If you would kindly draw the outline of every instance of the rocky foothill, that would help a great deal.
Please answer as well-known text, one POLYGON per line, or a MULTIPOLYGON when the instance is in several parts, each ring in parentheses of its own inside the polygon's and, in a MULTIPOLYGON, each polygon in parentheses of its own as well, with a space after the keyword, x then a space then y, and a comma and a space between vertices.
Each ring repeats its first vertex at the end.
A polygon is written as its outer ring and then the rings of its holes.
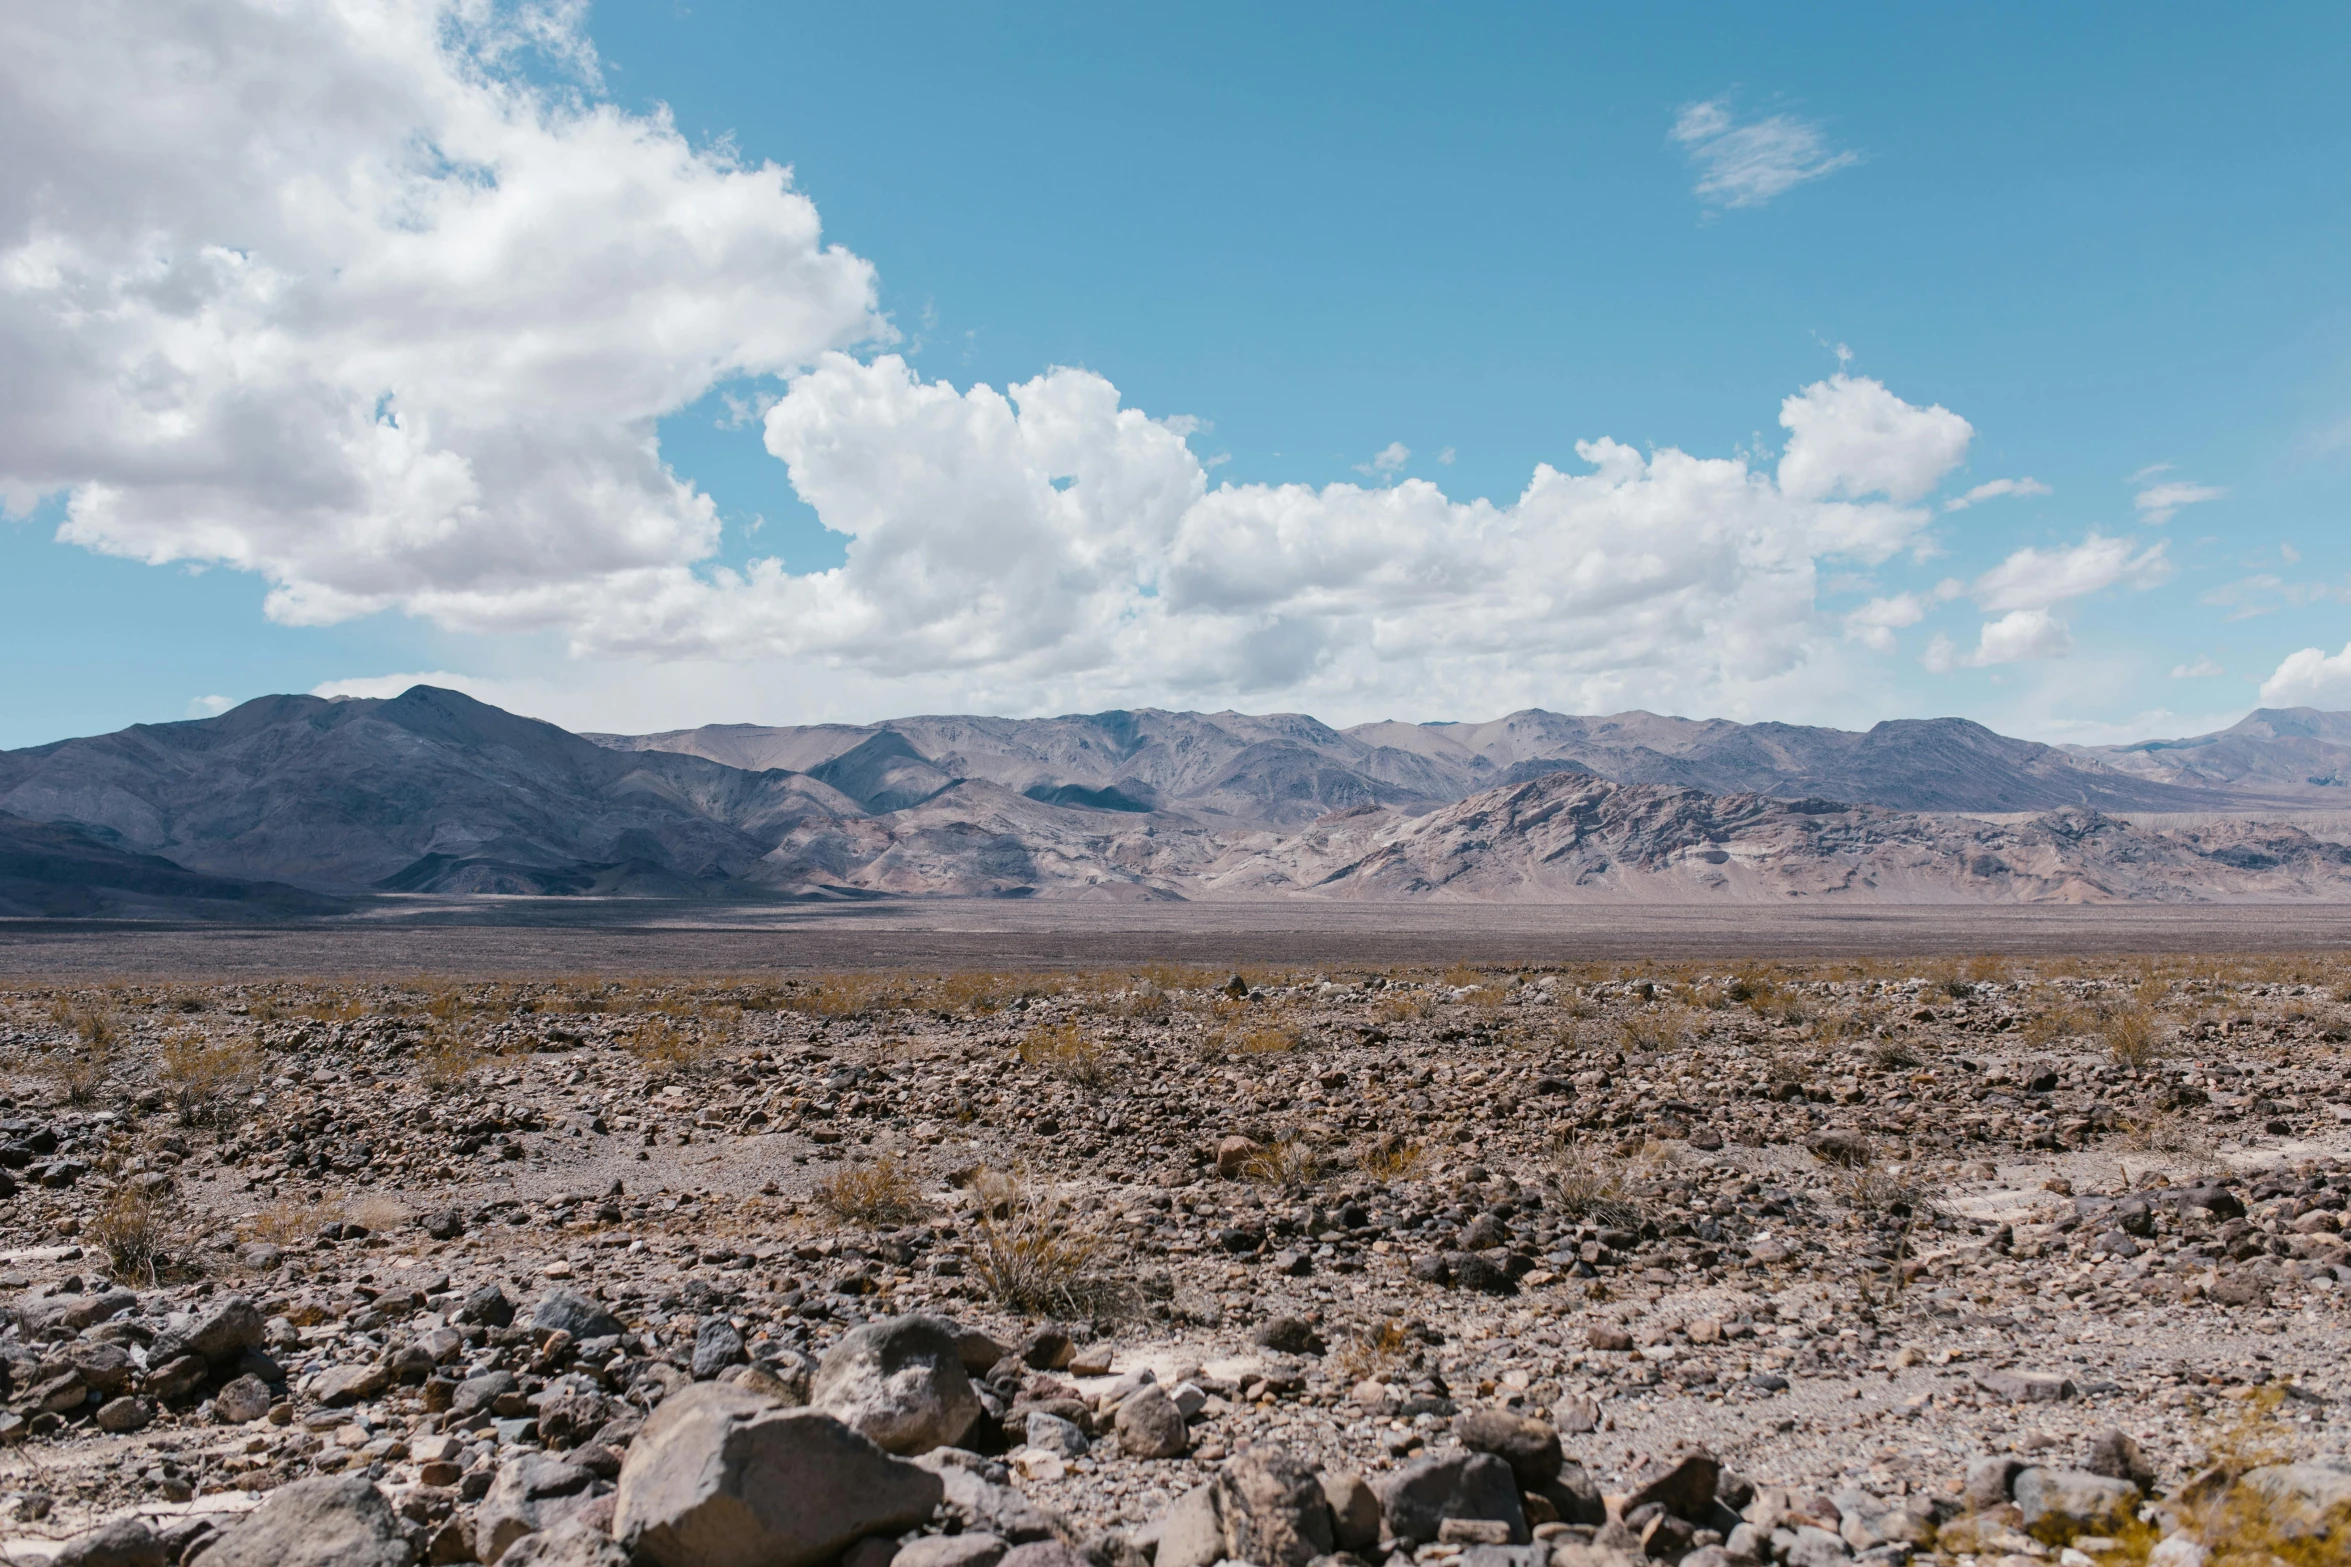
POLYGON ((738 981, 132 985, 0 992, 0 1555, 90 1566, 504 1562, 517 1567, 1120 1567, 1878 1563, 2302 1563, 2351 1560, 2351 1476, 2343 1427, 2351 1012, 2338 963, 2315 959, 2127 965, 1823 965, 1781 968, 763 978, 738 981))

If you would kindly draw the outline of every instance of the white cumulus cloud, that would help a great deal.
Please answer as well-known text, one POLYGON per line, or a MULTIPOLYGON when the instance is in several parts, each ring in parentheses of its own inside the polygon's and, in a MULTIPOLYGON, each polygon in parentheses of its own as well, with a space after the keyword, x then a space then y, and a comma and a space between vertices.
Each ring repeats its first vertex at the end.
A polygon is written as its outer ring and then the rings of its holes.
MULTIPOLYGON (((1007 388, 925 381, 899 357, 842 351, 889 338, 868 263, 824 242, 816 211, 781 168, 687 142, 663 116, 625 113, 601 96, 576 9, 498 10, 487 0, 97 1, 0 11, 0 492, 14 507, 62 494, 66 541, 145 560, 227 564, 267 579, 273 616, 316 624, 392 608, 465 633, 549 632, 610 668, 780 666, 844 688, 954 690, 993 707, 1247 696, 1337 707, 1736 706, 1742 693, 1834 659, 1840 626, 1815 601, 1822 560, 1874 565, 1923 543, 1938 487, 1967 454, 1968 421, 1843 372, 1787 397, 1778 467, 1592 438, 1505 500, 1461 500, 1403 472, 1400 443, 1372 460, 1377 485, 1217 484, 1189 441, 1201 424, 1128 407, 1102 374, 1057 368, 1007 388), (720 568, 715 508, 662 461, 658 419, 744 378, 769 378, 739 404, 824 525, 848 539, 842 565, 808 573, 773 557, 720 568)), ((1725 201, 1772 185, 1765 153, 1768 121, 1703 137, 1725 201)), ((405 676, 320 687, 332 695, 396 689, 405 676)), ((1818 148, 1799 169, 1850 160, 1818 148)))
POLYGON ((2226 488, 2179 481, 2166 481, 2147 485, 2134 495, 2134 504, 2142 523, 2158 526, 2169 522, 2183 507, 2224 498, 2230 493, 2226 488))
POLYGON ((2320 648, 2307 648, 2289 654, 2259 689, 2259 700, 2264 707, 2308 706, 2336 709, 2351 707, 2351 643, 2342 652, 2330 656, 2320 648))
POLYGON ((654 422, 729 377, 794 371, 827 350, 884 335, 869 264, 822 241, 816 210, 781 168, 690 146, 665 117, 626 114, 598 96, 576 9, 501 11, 482 0, 337 0, 319 4, 97 0, 0 8, 0 407, 0 494, 19 514, 39 496, 64 494, 62 539, 145 561, 221 561, 268 577, 271 615, 314 624, 395 605, 459 619, 490 601, 507 621, 531 597, 707 553, 718 531, 711 502, 663 466, 654 422), (573 79, 569 89, 531 87, 510 67, 527 48, 573 79))
POLYGON ((1858 152, 1832 150, 1819 125, 1790 115, 1780 114, 1740 121, 1724 98, 1691 103, 1680 110, 1669 134, 1683 148, 1699 178, 1693 190, 1700 199, 1732 208, 1758 207, 1798 185, 1824 177, 1861 161, 1858 152))
POLYGON ((1975 580, 1967 590, 1981 608, 1997 617, 1982 624, 1977 646, 1963 656, 1947 638, 1936 638, 1925 660, 1931 671, 2058 658, 2072 651, 2071 628, 2053 612, 2062 603, 2119 585, 2145 590, 2167 580, 2173 570, 2162 542, 2137 550, 2129 542, 2092 533, 2080 545, 2052 550, 2021 548, 1975 580))
POLYGON ((1944 502, 1943 509, 1947 513, 1960 511, 1992 499, 2013 496, 2021 497, 2046 496, 2053 493, 2050 487, 2028 476, 2016 479, 2002 478, 1977 485, 1960 495, 1944 502))

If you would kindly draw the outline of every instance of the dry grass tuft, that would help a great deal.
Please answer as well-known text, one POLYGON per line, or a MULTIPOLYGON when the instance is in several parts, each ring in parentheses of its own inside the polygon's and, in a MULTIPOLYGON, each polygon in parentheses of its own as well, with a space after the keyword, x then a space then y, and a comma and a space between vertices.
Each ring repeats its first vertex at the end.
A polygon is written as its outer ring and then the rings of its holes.
POLYGON ((2202 1167, 2218 1164, 2215 1141, 2205 1127, 2190 1116, 2172 1110, 2152 1109, 2125 1123, 2116 1140, 2116 1147, 2126 1151, 2168 1155, 2202 1167))
POLYGON ((168 1198, 126 1186, 115 1191, 84 1227, 83 1236, 105 1254, 111 1275, 120 1283, 153 1287, 160 1282, 160 1270, 172 1248, 179 1221, 178 1207, 168 1198))
POLYGON ((273 1203, 240 1222, 235 1232, 241 1240, 260 1241, 283 1247, 315 1237, 322 1226, 330 1222, 342 1222, 346 1216, 343 1202, 339 1198, 313 1203, 282 1201, 273 1203))
POLYGON ((96 1102, 112 1076, 115 1034, 110 1024, 100 1014, 81 1014, 77 1021, 75 1041, 50 1048, 33 1062, 34 1071, 46 1079, 74 1106, 86 1106, 96 1102))
POLYGON ((817 1206, 836 1222, 869 1226, 912 1223, 926 1212, 915 1176, 893 1155, 885 1155, 871 1163, 845 1166, 819 1182, 814 1190, 817 1206))
POLYGON ((2110 1059, 2117 1065, 2129 1069, 2141 1069, 2155 1065, 2166 1054, 2167 1042, 2153 1012, 2145 1006, 2135 1006, 2117 1012, 2105 1021, 2102 1032, 2110 1059))
POLYGON ((1095 1087, 1108 1081, 1112 1074, 1111 1053, 1104 1042, 1089 1035, 1075 1022, 1034 1027, 1017 1045, 1017 1055, 1022 1062, 1073 1082, 1095 1087))
POLYGON ((719 1049, 717 1040, 697 1029, 681 1028, 667 1019, 656 1017, 641 1024, 625 1039, 624 1044, 650 1074, 658 1077, 690 1074, 708 1065, 719 1049))
POLYGON ((1089 1317, 1116 1310, 1124 1304, 1127 1292, 1104 1268, 1104 1248, 1100 1238, 1082 1225, 1065 1200, 1039 1195, 1018 1177, 986 1172, 972 1183, 984 1203, 971 1240, 972 1274, 995 1303, 1006 1310, 1044 1316, 1089 1317))
POLYGON ((1579 1222, 1630 1228, 1641 1223, 1645 1211, 1633 1187, 1627 1162, 1573 1140, 1562 1145, 1554 1171, 1557 1212, 1579 1222))
POLYGON ((1384 1184, 1400 1183, 1417 1178, 1425 1158, 1424 1148, 1419 1143, 1407 1141, 1394 1134, 1386 1134, 1372 1141, 1357 1155, 1356 1166, 1365 1176, 1384 1184))
POLYGON ((456 1037, 436 1036, 415 1057, 418 1073, 428 1086, 437 1089, 449 1089, 459 1084, 472 1072, 488 1062, 489 1055, 470 1042, 456 1037))
POLYGON ((1389 1320, 1368 1332, 1351 1338, 1332 1352, 1330 1363, 1343 1384, 1369 1380, 1386 1380, 1405 1364, 1414 1338, 1401 1322, 1389 1320))
POLYGON ((250 1041, 210 1042, 200 1035, 167 1036, 162 1045, 159 1083, 171 1098, 183 1125, 225 1128, 233 1125, 246 1099, 263 1076, 264 1064, 260 1048, 250 1041))
POLYGON ((1245 1162, 1242 1172, 1251 1179, 1274 1185, 1309 1185, 1320 1177, 1326 1166, 1319 1151, 1302 1139, 1284 1136, 1262 1147, 1245 1162))

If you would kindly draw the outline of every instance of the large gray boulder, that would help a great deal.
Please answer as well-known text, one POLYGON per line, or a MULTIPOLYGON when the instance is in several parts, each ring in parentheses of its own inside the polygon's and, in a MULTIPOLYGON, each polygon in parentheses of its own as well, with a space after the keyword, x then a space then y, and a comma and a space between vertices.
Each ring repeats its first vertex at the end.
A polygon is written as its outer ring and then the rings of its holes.
POLYGON ((265 1322, 257 1308, 245 1296, 233 1295, 211 1305, 208 1309, 188 1319, 172 1319, 147 1352, 149 1364, 158 1365, 184 1354, 198 1355, 215 1367, 241 1358, 247 1350, 258 1350, 264 1343, 265 1322))
POLYGON ((2142 1494, 2134 1483, 2081 1470, 2035 1466, 2023 1470, 2014 1478, 2013 1495, 2027 1530, 2046 1540, 2052 1535, 2061 1537, 2060 1543, 2082 1534, 2111 1535, 2121 1531, 2136 1515, 2142 1494))
POLYGON ((201 1557, 207 1567, 408 1567, 414 1557, 408 1538, 388 1503, 372 1483, 361 1476, 316 1477, 292 1482, 271 1493, 259 1508, 228 1530, 201 1557))
POLYGON ((2323 1461, 2258 1467, 2245 1473, 2240 1484, 2262 1498, 2271 1524, 2283 1538, 2296 1540, 2322 1537, 2335 1527, 2351 1522, 2351 1470, 2323 1461))
POLYGON ((1414 1460, 1372 1481, 1373 1490, 1380 1499, 1390 1534, 1414 1547, 1437 1540, 1443 1522, 1449 1519, 1485 1520, 1506 1524, 1511 1544, 1526 1544, 1531 1537, 1520 1501, 1516 1478, 1507 1462, 1490 1454, 1458 1450, 1414 1460))
POLYGON ((547 1531, 529 1534, 516 1541, 500 1559, 500 1567, 629 1567, 628 1554, 611 1537, 594 1528, 572 1520, 547 1531))
POLYGON ((833 1416, 889 1453, 910 1455, 957 1444, 981 1413, 981 1403, 961 1360, 959 1332, 949 1323, 933 1317, 907 1316, 868 1324, 847 1334, 824 1356, 810 1389, 810 1407, 833 1416))
POLYGON ((1189 1447, 1189 1430, 1180 1408, 1156 1382, 1144 1384, 1120 1403, 1114 1420, 1122 1453, 1135 1457, 1158 1459, 1179 1456, 1189 1447))
POLYGON ((164 1544, 145 1521, 132 1514, 111 1520, 98 1528, 67 1540, 50 1560, 50 1567, 165 1567, 169 1556, 164 1544))
POLYGON ((559 1330, 570 1333, 574 1343, 624 1333, 625 1326, 620 1319, 594 1300, 573 1290, 557 1289, 543 1298, 533 1312, 531 1327, 542 1333, 559 1330))
POLYGON ((891 1456, 826 1412, 796 1409, 728 1384, 712 1382, 684 1387, 661 1403, 632 1444, 621 1472, 613 1532, 635 1561, 655 1567, 815 1567, 868 1535, 899 1533, 927 1521, 944 1494, 939 1476, 891 1456))
POLYGON ((543 1454, 524 1454, 501 1465, 482 1501, 474 1526, 478 1560, 494 1564, 522 1537, 554 1527, 587 1506, 595 1477, 585 1467, 543 1454))
POLYGON ((1564 1460, 1557 1430, 1546 1421, 1500 1409, 1478 1409, 1464 1412, 1455 1421, 1454 1431, 1465 1448, 1498 1456, 1509 1464, 1522 1490, 1536 1490, 1559 1475, 1564 1460))
POLYGON ((1352 1473, 1323 1473, 1319 1478, 1325 1501, 1331 1513, 1336 1550, 1367 1557, 1378 1543, 1381 1519, 1379 1500, 1363 1477, 1352 1473))
POLYGON ((1208 1482, 1178 1499, 1162 1524, 1155 1567, 1211 1567, 1220 1560, 1252 1563, 1259 1567, 1299 1567, 1334 1550, 1335 1530, 1323 1483, 1309 1467, 1278 1447, 1260 1446, 1244 1449, 1225 1462, 1208 1482))

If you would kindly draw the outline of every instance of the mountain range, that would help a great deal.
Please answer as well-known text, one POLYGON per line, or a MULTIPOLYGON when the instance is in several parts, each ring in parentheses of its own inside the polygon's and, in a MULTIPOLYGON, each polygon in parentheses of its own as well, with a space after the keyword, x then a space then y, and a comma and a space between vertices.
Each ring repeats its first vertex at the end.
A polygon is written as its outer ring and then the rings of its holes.
POLYGON ((2119 747, 2058 748, 2005 737, 1963 719, 1889 721, 1864 732, 1628 714, 1580 718, 1531 709, 1485 723, 1374 723, 1338 730, 1305 716, 1125 711, 1053 718, 919 717, 871 725, 716 726, 648 735, 579 735, 430 686, 387 699, 258 698, 224 714, 0 753, 0 913, 255 916, 327 913, 337 900, 410 894, 725 898, 923 896, 1545 900, 1817 897, 1878 902, 2351 898, 2350 851, 2273 818, 2337 804, 2351 775, 2351 715, 2267 709, 2216 735, 2119 747), (2132 825, 2120 813, 2191 818, 2194 827, 2132 825))

